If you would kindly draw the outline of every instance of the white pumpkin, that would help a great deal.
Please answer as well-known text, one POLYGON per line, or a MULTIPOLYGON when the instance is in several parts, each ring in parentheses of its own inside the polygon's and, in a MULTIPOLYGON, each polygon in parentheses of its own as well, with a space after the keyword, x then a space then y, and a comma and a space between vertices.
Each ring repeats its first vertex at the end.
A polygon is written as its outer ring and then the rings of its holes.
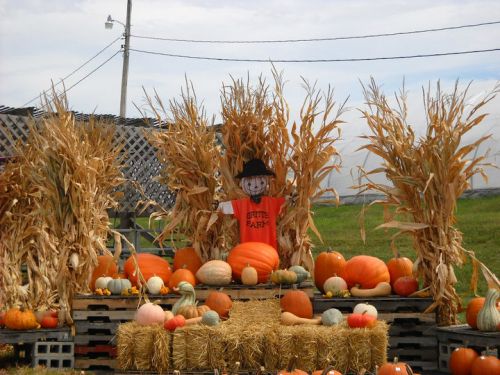
POLYGON ((230 265, 226 262, 219 260, 211 260, 202 265, 199 269, 196 274, 196 278, 203 284, 214 286, 222 286, 230 284, 232 276, 232 270, 230 265))
POLYGON ((148 279, 147 284, 147 288, 150 294, 159 294, 161 289, 164 285, 164 283, 162 279, 158 276, 153 276, 148 279))
POLYGON ((103 276, 96 279, 95 286, 96 289, 103 289, 107 288, 109 281, 110 281, 114 278, 106 276, 103 276))
POLYGON ((330 292, 334 295, 339 292, 342 291, 347 290, 348 288, 346 281, 342 278, 338 276, 332 276, 325 281, 323 285, 323 289, 325 293, 330 292))
POLYGON ((353 313, 358 314, 364 314, 372 316, 376 319, 377 319, 378 313, 377 309, 372 305, 365 303, 359 303, 354 307, 353 312, 353 313))

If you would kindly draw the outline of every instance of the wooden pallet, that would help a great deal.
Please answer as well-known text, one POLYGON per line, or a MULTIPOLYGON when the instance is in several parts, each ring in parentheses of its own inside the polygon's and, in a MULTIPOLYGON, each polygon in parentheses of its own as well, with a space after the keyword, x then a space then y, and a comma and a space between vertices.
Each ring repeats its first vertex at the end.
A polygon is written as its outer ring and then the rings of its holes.
POLYGON ((72 339, 71 333, 69 327, 61 327, 63 328, 51 329, 19 330, 11 330, 6 328, 0 329, 0 344, 33 344, 39 341, 71 341, 72 339))
POLYGON ((74 353, 76 357, 101 357, 104 355, 110 358, 115 358, 117 355, 117 350, 116 346, 110 345, 105 345, 100 344, 96 345, 75 345, 74 349, 74 353))
POLYGON ((313 304, 315 313, 320 313, 330 308, 335 308, 345 313, 351 313, 355 305, 359 303, 368 303, 376 307, 379 312, 388 313, 422 313, 433 303, 432 298, 406 298, 394 295, 385 297, 367 298, 358 297, 340 298, 323 298, 321 294, 315 294, 313 304))
POLYGON ((74 365, 75 369, 88 370, 106 370, 113 371, 116 367, 116 359, 112 358, 102 357, 104 358, 96 358, 80 357, 75 359, 74 365))
POLYGON ((436 334, 438 342, 439 351, 438 364, 440 370, 448 373, 449 369, 449 361, 451 354, 455 348, 466 346, 475 350, 478 352, 483 352, 488 349, 487 355, 494 355, 500 358, 500 332, 483 332, 475 330, 466 324, 444 327, 440 327, 436 329, 436 334))

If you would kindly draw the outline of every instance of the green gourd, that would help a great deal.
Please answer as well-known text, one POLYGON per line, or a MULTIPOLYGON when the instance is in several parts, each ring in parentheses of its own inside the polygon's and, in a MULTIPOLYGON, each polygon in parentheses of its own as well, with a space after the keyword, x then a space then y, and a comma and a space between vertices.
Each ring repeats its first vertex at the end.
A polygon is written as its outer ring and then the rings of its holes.
POLYGON ((342 322, 344 318, 342 314, 338 309, 332 308, 323 312, 321 319, 322 324, 326 326, 330 326, 338 324, 342 322))
POLYGON ((477 316, 477 326, 480 331, 495 332, 497 329, 497 327, 500 323, 500 311, 499 313, 496 306, 499 295, 499 291, 495 289, 488 289, 483 307, 479 312, 477 316))
POLYGON ((275 284, 287 284, 285 285, 293 284, 297 282, 297 274, 294 272, 286 270, 278 270, 271 273, 271 281, 275 284))
POLYGON ((297 282, 300 283, 304 281, 308 278, 310 277, 310 273, 303 267, 298 265, 296 265, 291 267, 287 270, 294 272, 297 276, 297 282))
POLYGON ((109 281, 107 285, 107 289, 114 295, 120 295, 123 290, 128 289, 132 287, 131 282, 127 279, 113 279, 109 281))
POLYGON ((202 316, 202 318, 201 323, 210 326, 215 326, 219 324, 220 323, 220 319, 219 315, 216 311, 210 310, 205 312, 202 316))
POLYGON ((185 306, 196 305, 196 296, 194 288, 191 284, 185 281, 181 281, 178 285, 178 291, 181 295, 180 299, 176 302, 172 308, 172 314, 177 315, 178 308, 185 306))

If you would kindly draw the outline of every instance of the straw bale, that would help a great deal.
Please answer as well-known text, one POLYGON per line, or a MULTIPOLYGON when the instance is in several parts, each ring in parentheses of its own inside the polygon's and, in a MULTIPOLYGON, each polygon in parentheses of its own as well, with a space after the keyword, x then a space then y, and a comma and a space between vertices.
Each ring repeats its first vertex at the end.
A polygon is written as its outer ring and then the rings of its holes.
MULTIPOLYGON (((134 344, 134 360, 135 368, 140 371, 148 371, 153 369, 153 358, 157 349, 155 347, 156 335, 160 330, 164 331, 164 328, 160 325, 146 325, 141 327, 141 329, 137 329, 135 333, 134 344)), ((169 347, 167 346, 167 351, 163 353, 158 353, 158 355, 162 355, 168 358, 169 356, 169 347)))
POLYGON ((178 369, 187 369, 187 352, 189 348, 186 343, 186 334, 185 330, 181 329, 177 329, 172 335, 172 364, 173 368, 178 369))
POLYGON ((279 299, 275 298, 269 298, 271 299, 243 301, 234 301, 232 306, 227 324, 237 324, 245 326, 252 324, 274 323, 279 321, 281 312, 280 303, 279 299))
POLYGON ((344 331, 335 326, 325 327, 328 328, 324 333, 317 336, 316 348, 317 352, 316 368, 326 368, 329 364, 340 371, 345 372, 348 367, 348 359, 346 354, 348 353, 347 340, 347 336, 344 331))
POLYGON ((370 330, 371 356, 371 368, 373 369, 376 365, 380 366, 386 362, 387 357, 388 335, 388 324, 384 321, 379 321, 375 327, 370 330))
POLYGON ((117 336, 117 358, 118 368, 122 370, 131 370, 135 369, 135 363, 134 359, 135 347, 136 333, 138 330, 139 325, 134 322, 125 323, 119 324, 116 336, 117 336))
POLYGON ((170 346, 171 342, 171 336, 162 326, 162 329, 156 331, 154 335, 153 346, 153 354, 151 362, 153 370, 160 374, 169 370, 171 359, 171 350, 170 346))

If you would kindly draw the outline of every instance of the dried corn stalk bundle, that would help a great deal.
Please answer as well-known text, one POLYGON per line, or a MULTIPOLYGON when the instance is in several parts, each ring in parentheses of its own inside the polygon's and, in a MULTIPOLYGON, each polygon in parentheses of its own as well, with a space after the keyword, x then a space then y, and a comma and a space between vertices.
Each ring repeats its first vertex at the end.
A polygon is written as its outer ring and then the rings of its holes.
POLYGON ((170 102, 171 119, 167 119, 167 111, 156 93, 156 104, 148 97, 149 105, 160 123, 164 125, 164 129, 147 134, 147 138, 152 145, 157 148, 158 157, 164 166, 159 181, 177 194, 174 206, 169 212, 159 206, 157 211, 151 215, 151 220, 165 219, 167 224, 158 238, 160 244, 176 231, 183 234, 191 241, 192 245, 204 261, 219 258, 223 247, 222 216, 216 209, 216 201, 220 184, 217 176, 218 172, 218 160, 220 151, 215 141, 215 133, 213 125, 213 120, 209 121, 203 108, 199 108, 193 89, 188 86, 186 91, 182 93, 182 101, 174 100, 170 102))
POLYGON ((334 194, 338 203, 338 194, 334 188, 322 188, 320 184, 333 170, 339 170, 340 164, 331 159, 340 156, 334 144, 340 137, 340 126, 343 122, 340 118, 344 111, 345 102, 336 108, 336 104, 333 98, 333 92, 330 88, 324 95, 317 91, 314 86, 306 85, 307 94, 300 111, 300 123, 293 122, 291 134, 293 139, 293 151, 288 161, 288 166, 293 173, 295 190, 292 202, 288 204, 286 215, 280 220, 278 227, 278 239, 280 250, 280 254, 285 266, 296 264, 304 264, 309 270, 313 270, 313 260, 311 250, 312 242, 307 233, 310 228, 321 241, 321 236, 314 224, 311 208, 312 202, 327 192, 334 194))
POLYGON ((97 255, 110 252, 106 249, 106 241, 109 229, 107 210, 116 206, 117 202, 112 192, 122 181, 118 158, 121 146, 113 144, 115 129, 109 124, 105 125, 91 117, 88 123, 77 123, 72 113, 67 110, 66 98, 59 99, 55 96, 54 104, 47 103, 48 114, 42 119, 38 127, 32 119, 30 126, 30 132, 26 143, 17 147, 18 160, 8 164, 0 176, 0 244, 0 257, 4 266, 1 270, 1 299, 8 301, 8 305, 23 304, 33 308, 60 308, 67 322, 71 323, 70 309, 72 297, 75 292, 88 290, 88 279, 97 263, 97 255), (22 277, 21 268, 26 265, 26 285, 21 288, 22 277))
MULTIPOLYGON (((427 130, 424 136, 417 138, 411 125, 407 123, 407 103, 404 88, 397 98, 398 108, 392 108, 373 80, 364 90, 368 110, 362 111, 372 134, 364 137, 368 142, 363 148, 383 158, 383 167, 361 173, 369 181, 361 186, 362 191, 375 190, 385 195, 384 199, 376 203, 383 204, 386 210, 385 223, 379 227, 399 229, 393 237, 392 245, 395 250, 394 239, 403 234, 412 234, 417 258, 418 274, 424 279, 424 286, 429 286, 435 301, 430 309, 438 308, 438 321, 440 325, 456 324, 460 301, 453 286, 456 282, 453 267, 462 265, 466 254, 474 255, 462 247, 462 235, 456 228, 456 201, 469 186, 469 178, 477 173, 484 175, 482 162, 486 156, 471 154, 490 136, 484 136, 469 144, 463 144, 464 136, 472 129, 480 124, 486 115, 477 113, 485 104, 492 100, 500 87, 496 88, 479 103, 468 109, 465 102, 468 88, 460 92, 457 82, 451 95, 443 93, 438 82, 435 97, 431 96, 430 87, 424 95, 424 102, 427 113, 427 130), (370 175, 383 172, 393 187, 373 182, 370 175), (397 214, 402 214, 408 221, 398 221, 393 218, 397 214)), ((499 281, 490 273, 492 280, 499 281)))

